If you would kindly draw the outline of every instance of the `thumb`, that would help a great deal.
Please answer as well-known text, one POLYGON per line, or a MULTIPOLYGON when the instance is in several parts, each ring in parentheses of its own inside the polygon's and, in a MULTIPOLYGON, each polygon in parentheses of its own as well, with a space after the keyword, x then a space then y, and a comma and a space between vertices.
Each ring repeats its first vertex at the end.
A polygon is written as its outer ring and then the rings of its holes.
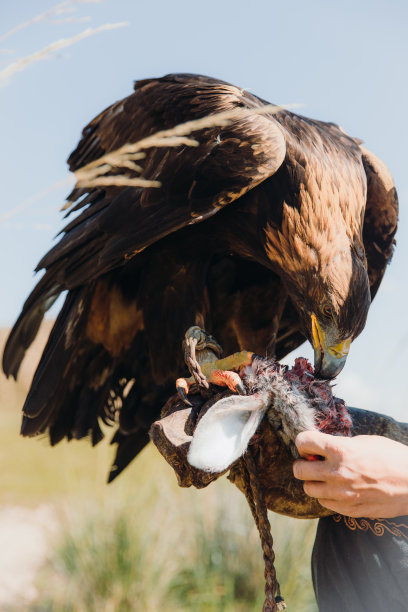
POLYGON ((333 436, 317 431, 304 431, 298 434, 295 440, 295 444, 300 455, 302 457, 306 458, 311 455, 318 455, 326 458, 330 453, 330 448, 333 440, 333 436))

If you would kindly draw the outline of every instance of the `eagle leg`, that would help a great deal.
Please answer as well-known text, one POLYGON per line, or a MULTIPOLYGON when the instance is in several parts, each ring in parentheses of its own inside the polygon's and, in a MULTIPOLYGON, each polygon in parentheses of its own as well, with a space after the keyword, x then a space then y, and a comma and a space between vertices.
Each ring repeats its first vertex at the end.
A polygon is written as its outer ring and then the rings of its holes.
POLYGON ((238 372, 241 368, 252 363, 253 352, 241 351, 220 360, 222 349, 213 337, 196 325, 187 330, 183 344, 185 362, 192 376, 188 379, 182 378, 177 379, 176 384, 177 391, 185 404, 191 405, 187 398, 190 387, 195 382, 201 387, 208 389, 210 383, 220 386, 225 386, 235 392, 245 396, 246 392, 238 372))
POLYGON ((193 326, 188 329, 183 342, 184 360, 192 376, 197 384, 201 387, 208 389, 209 385, 205 375, 202 373, 201 365, 205 363, 211 362, 220 357, 222 353, 222 349, 218 342, 204 330, 197 326, 193 326))

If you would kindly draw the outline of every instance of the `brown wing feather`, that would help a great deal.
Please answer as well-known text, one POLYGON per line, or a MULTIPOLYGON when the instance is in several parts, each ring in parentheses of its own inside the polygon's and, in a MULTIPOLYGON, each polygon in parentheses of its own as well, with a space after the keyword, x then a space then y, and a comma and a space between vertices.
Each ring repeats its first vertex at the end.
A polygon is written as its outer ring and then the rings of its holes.
POLYGON ((37 369, 23 409, 23 419, 21 433, 26 436, 48 432, 51 444, 56 444, 64 437, 77 439, 90 435, 94 445, 103 437, 99 422, 111 423, 119 421, 115 441, 127 440, 130 434, 134 443, 132 448, 120 449, 120 465, 125 466, 149 439, 147 434, 152 418, 157 417, 160 407, 168 397, 170 389, 157 387, 148 368, 144 368, 148 358, 142 318, 135 295, 126 296, 120 283, 101 280, 86 287, 69 292, 64 305, 53 328, 37 369))

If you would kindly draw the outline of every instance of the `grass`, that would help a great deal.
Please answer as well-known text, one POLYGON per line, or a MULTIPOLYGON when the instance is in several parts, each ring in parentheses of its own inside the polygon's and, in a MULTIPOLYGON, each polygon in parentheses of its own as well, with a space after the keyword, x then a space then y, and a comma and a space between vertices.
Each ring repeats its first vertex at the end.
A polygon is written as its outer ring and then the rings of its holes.
MULTIPOLYGON (((243 495, 224 478, 201 490, 179 488, 172 471, 153 446, 147 447, 116 481, 107 487, 105 483, 113 452, 106 440, 93 449, 86 441, 63 443, 51 449, 45 439, 21 439, 18 434, 21 406, 34 363, 43 345, 48 331, 47 324, 29 357, 18 386, 0 378, 1 417, 0 440, 0 460, 5 467, 0 471, 0 504, 35 507, 45 503, 54 508, 59 520, 57 535, 50 531, 49 556, 37 579, 38 598, 30 605, 19 603, 15 609, 33 612, 122 612, 145 611, 249 612, 262 610, 264 584, 262 552, 257 531, 243 495)), ((277 573, 289 610, 311 612, 317 611, 310 578, 310 558, 316 522, 296 520, 270 514, 275 547, 277 573)))
POLYGON ((161 583, 163 581, 162 558, 155 559, 153 554, 155 537, 153 533, 141 530, 136 517, 126 508, 110 512, 97 507, 89 509, 85 517, 71 516, 51 558, 39 577, 39 590, 42 594, 32 607, 33 610, 69 610, 73 612, 120 610, 124 611, 157 609, 156 600, 162 590, 161 583))
MULTIPOLYGON (((183 496, 170 496, 168 488, 156 492, 154 502, 146 505, 142 495, 132 501, 131 496, 109 500, 68 511, 57 542, 53 544, 51 556, 38 577, 39 597, 28 610, 32 612, 104 612, 113 611, 126 612, 141 611, 158 612, 164 609, 170 612, 242 612, 261 611, 263 602, 263 561, 257 532, 241 495, 231 484, 223 481, 202 492, 183 491, 183 496)), ((310 583, 309 570, 310 547, 314 536, 314 524, 272 516, 272 529, 276 539, 277 569, 283 593, 290 609, 305 612, 317 612, 310 583)))
MULTIPOLYGON (((128 21, 118 23, 109 23, 96 27, 87 29, 68 38, 62 38, 27 56, 17 59, 4 68, 0 70, 0 85, 4 84, 16 73, 26 69, 30 65, 39 61, 46 59, 51 55, 60 50, 68 47, 80 41, 103 31, 111 30, 128 25, 128 21)), ((76 2, 70 0, 66 0, 38 15, 17 25, 7 32, 0 34, 0 42, 20 31, 39 22, 56 24, 67 23, 74 23, 84 21, 89 21, 89 18, 73 17, 69 14, 77 10, 75 7, 76 2)), ((88 1, 98 2, 101 0, 85 0, 88 1)))

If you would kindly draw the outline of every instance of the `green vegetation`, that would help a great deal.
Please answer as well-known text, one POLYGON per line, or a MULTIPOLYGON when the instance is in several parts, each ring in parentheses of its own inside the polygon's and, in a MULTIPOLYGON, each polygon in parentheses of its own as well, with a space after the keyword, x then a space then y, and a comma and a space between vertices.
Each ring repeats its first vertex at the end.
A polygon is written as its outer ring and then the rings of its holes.
MULTIPOLYGON (((31 608, 32 612, 116 612, 147 611, 248 612, 261 610, 263 601, 263 561, 258 536, 244 498, 228 482, 214 484, 205 492, 182 491, 182 497, 168 495, 169 491, 159 492, 154 504, 145 506, 142 496, 133 499, 129 496, 86 506, 66 516, 59 538, 53 545, 50 559, 40 573, 38 581, 39 598, 31 608)), ((275 536, 276 565, 283 593, 291 610, 306 612, 316 612, 309 574, 310 549, 314 535, 314 524, 272 516, 272 531, 275 536)))

